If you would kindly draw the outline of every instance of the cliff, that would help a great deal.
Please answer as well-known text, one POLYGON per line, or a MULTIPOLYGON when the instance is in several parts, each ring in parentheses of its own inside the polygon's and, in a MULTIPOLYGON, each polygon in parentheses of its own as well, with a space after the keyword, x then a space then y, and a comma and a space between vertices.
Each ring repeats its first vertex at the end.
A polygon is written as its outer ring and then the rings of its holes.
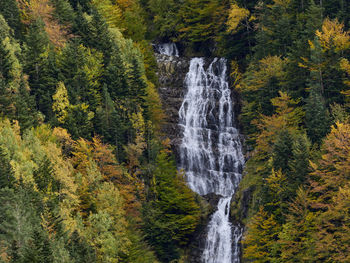
MULTIPOLYGON (((182 126, 178 125, 179 121, 179 110, 183 102, 185 96, 186 90, 184 83, 190 64, 190 59, 185 57, 169 56, 168 55, 156 54, 158 65, 159 91, 166 117, 166 122, 163 128, 163 131, 166 136, 170 138, 172 149, 175 155, 177 162, 179 162, 179 148, 182 138, 182 126)), ((210 215, 217 210, 217 206, 220 196, 214 194, 210 194, 202 197, 198 195, 197 201, 201 208, 202 213, 200 225, 196 230, 190 243, 184 250, 183 261, 188 262, 199 263, 205 247, 206 240, 210 215)), ((231 91, 232 100, 234 103, 234 112, 238 112, 239 108, 237 101, 237 94, 231 91)), ((219 115, 216 109, 212 112, 212 117, 217 120, 208 119, 208 123, 215 126, 219 115)), ((217 128, 213 126, 212 133, 212 140, 216 142, 218 139, 217 128)), ((204 68, 208 68, 212 60, 208 58, 205 62, 204 68)), ((214 74, 219 74, 215 71, 220 69, 214 67, 214 74)), ((218 151, 216 147, 212 151, 218 151)), ((212 144, 216 145, 217 143, 212 144)))

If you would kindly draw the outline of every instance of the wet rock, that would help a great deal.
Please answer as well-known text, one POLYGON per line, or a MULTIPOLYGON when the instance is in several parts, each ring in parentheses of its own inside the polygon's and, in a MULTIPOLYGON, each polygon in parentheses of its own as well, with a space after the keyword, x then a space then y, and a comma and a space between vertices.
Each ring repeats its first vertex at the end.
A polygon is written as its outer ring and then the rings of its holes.
POLYGON ((181 127, 178 125, 179 121, 179 110, 183 101, 185 91, 184 81, 189 68, 190 59, 188 58, 179 57, 156 54, 158 65, 159 92, 160 96, 166 116, 165 123, 163 130, 164 134, 171 140, 171 145, 176 157, 178 156, 177 152, 178 146, 181 142, 181 127))

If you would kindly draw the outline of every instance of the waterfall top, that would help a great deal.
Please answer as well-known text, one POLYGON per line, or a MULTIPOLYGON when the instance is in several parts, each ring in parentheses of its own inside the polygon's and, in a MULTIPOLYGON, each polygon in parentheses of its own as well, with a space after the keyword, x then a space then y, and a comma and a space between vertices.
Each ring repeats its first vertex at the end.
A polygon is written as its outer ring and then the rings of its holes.
POLYGON ((164 43, 156 44, 154 45, 156 52, 163 55, 179 57, 179 52, 177 47, 175 43, 169 42, 171 43, 164 43))

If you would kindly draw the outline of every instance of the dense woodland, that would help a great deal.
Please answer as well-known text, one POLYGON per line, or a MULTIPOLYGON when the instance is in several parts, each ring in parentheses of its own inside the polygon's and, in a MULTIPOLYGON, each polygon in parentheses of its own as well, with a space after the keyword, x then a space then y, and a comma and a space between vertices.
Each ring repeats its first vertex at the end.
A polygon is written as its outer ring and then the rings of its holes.
POLYGON ((232 87, 236 90, 241 102, 240 125, 245 136, 247 161, 243 180, 232 205, 232 218, 245 224, 246 230, 242 242, 244 262, 350 262, 350 3, 345 0, 113 0, 0 0, 0 262, 77 262, 186 262, 185 250, 205 213, 200 197, 187 188, 182 173, 177 171, 166 134, 162 133, 164 114, 158 93, 157 66, 151 43, 175 41, 185 56, 223 56, 230 61, 232 87))

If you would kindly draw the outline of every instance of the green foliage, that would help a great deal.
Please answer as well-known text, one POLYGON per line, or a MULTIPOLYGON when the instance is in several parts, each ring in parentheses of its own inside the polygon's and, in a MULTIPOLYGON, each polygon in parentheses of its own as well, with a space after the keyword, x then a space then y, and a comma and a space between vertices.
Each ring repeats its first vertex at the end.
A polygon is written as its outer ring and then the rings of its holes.
POLYGON ((9 188, 2 188, 0 191, 0 199, 2 204, 1 208, 0 229, 1 247, 6 249, 9 256, 19 261, 20 262, 26 258, 26 250, 32 241, 32 238, 34 234, 34 225, 38 222, 38 218, 36 214, 33 206, 30 201, 30 195, 22 188, 17 188, 16 190, 9 188))
POLYGON ((25 62, 24 67, 24 71, 29 77, 28 81, 31 88, 31 92, 35 98, 37 104, 40 111, 46 116, 50 118, 52 115, 51 105, 53 92, 54 93, 57 81, 51 76, 57 74, 56 66, 54 60, 54 54, 50 51, 49 44, 49 39, 44 29, 44 25, 42 21, 38 19, 34 23, 30 25, 29 31, 26 38, 24 49, 25 62))
POLYGON ((150 41, 145 39, 147 25, 144 20, 145 12, 139 1, 97 1, 53 0, 13 1, 0 2, 0 190, 2 202, 0 221, 1 232, 0 253, 1 260, 16 262, 158 262, 152 248, 146 245, 141 227, 145 223, 140 215, 142 202, 152 210, 158 210, 163 214, 171 215, 171 231, 160 229, 166 233, 167 242, 173 244, 174 251, 187 242, 198 222, 199 208, 194 202, 193 195, 177 175, 173 163, 161 192, 166 192, 165 188, 172 189, 170 197, 147 202, 144 195, 153 195, 149 171, 160 148, 160 131, 164 115, 157 90, 156 62, 150 41), (167 203, 175 207, 178 201, 180 216, 170 212, 167 203), (172 239, 169 234, 177 233, 172 239))
POLYGON ((2 1, 0 4, 0 13, 14 32, 17 39, 22 37, 22 33, 23 25, 20 18, 20 11, 17 4, 16 0, 10 0, 8 1, 2 1))
POLYGON ((226 16, 225 13, 225 5, 228 5, 227 1, 215 0, 185 0, 181 7, 180 17, 179 21, 178 30, 180 34, 180 38, 184 40, 194 44, 196 49, 196 46, 211 44, 213 40, 217 37, 218 33, 222 30, 224 25, 226 16))
POLYGON ((285 174, 289 172, 289 164, 288 166, 290 156, 292 156, 292 149, 293 139, 291 135, 288 131, 289 130, 285 131, 282 130, 278 136, 277 134, 277 139, 273 147, 273 166, 275 170, 280 170, 285 174))
POLYGON ((150 33, 152 37, 165 38, 169 38, 176 37, 177 33, 176 29, 178 25, 179 21, 178 9, 180 6, 178 1, 172 0, 167 1, 161 0, 149 0, 147 7, 150 11, 152 22, 152 29, 150 33))
POLYGON ((72 104, 76 104, 84 102, 88 103, 93 110, 100 103, 100 80, 103 71, 102 58, 102 54, 95 50, 87 48, 80 44, 76 41, 66 46, 62 51, 59 57, 58 66, 62 75, 62 80, 67 88, 69 98, 72 104))
POLYGON ((239 96, 237 108, 241 107, 240 123, 247 138, 247 154, 250 158, 245 166, 245 176, 232 206, 233 217, 247 223, 243 254, 248 261, 265 262, 349 262, 349 201, 348 167, 350 46, 349 23, 350 6, 347 1, 279 0, 268 1, 224 0, 91 0, 39 0, 24 1, 0 0, 0 134, 0 258, 6 262, 157 262, 153 250, 162 261, 179 260, 182 248, 186 247, 199 223, 199 206, 163 147, 167 142, 161 132, 164 116, 157 88, 157 65, 150 42, 177 41, 184 54, 204 54, 227 57, 231 61, 232 83, 239 96), (146 245, 143 234, 150 246, 146 245))
POLYGON ((73 24, 76 14, 75 14, 73 9, 68 0, 53 0, 51 1, 55 9, 54 12, 54 18, 58 20, 62 25, 66 26, 70 26, 73 24))
POLYGON ((330 121, 329 114, 325 105, 324 100, 319 90, 312 88, 309 96, 306 102, 305 109, 306 115, 305 113, 305 118, 307 130, 309 136, 312 142, 318 142, 328 133, 330 121))
POLYGON ((191 235, 199 222, 200 213, 198 205, 195 203, 194 194, 186 186, 181 175, 177 174, 176 168, 173 161, 171 161, 165 152, 161 152, 158 156, 155 171, 154 170, 155 184, 153 190, 155 197, 153 201, 148 205, 144 207, 144 217, 145 223, 144 227, 149 243, 155 248, 159 258, 163 261, 170 261, 179 257, 178 245, 186 245, 191 235))

